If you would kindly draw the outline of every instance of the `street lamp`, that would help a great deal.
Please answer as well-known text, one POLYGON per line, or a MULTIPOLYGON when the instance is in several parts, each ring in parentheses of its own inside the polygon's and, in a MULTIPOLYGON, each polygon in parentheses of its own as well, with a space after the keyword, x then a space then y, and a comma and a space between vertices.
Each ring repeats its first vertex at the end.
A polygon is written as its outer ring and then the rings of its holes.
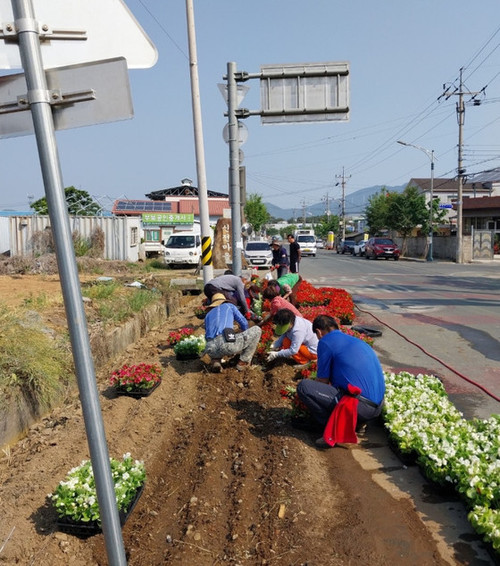
POLYGON ((421 151, 425 153, 430 160, 431 164, 430 196, 430 207, 429 230, 428 243, 429 241, 428 251, 426 259, 428 261, 433 261, 433 202, 434 194, 433 196, 434 182, 434 150, 429 150, 425 148, 399 140, 398 139, 397 143, 406 146, 412 147, 421 151))

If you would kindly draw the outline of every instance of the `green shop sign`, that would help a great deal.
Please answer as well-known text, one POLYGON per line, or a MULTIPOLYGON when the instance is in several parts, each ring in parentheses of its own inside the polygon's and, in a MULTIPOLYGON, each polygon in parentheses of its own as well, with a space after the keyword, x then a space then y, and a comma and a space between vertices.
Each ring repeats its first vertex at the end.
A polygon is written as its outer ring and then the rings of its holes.
POLYGON ((192 213, 185 214, 175 213, 143 213, 142 216, 142 224, 167 225, 186 225, 194 223, 194 214, 192 213))

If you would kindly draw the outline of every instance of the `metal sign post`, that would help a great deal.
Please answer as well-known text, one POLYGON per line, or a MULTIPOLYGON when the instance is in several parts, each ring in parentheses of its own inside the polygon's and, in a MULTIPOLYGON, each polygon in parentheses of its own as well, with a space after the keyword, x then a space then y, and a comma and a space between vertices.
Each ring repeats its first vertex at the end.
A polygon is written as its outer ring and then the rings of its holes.
POLYGON ((243 246, 241 235, 241 206, 239 155, 239 119, 259 115, 263 124, 299 123, 349 120, 349 64, 345 62, 311 63, 270 65, 261 66, 261 72, 254 74, 236 71, 236 63, 227 63, 227 94, 228 138, 230 162, 229 173, 229 192, 231 207, 233 247, 233 272, 239 275, 241 271, 241 253, 243 246), (261 97, 261 110, 249 110, 245 108, 238 108, 238 84, 251 79, 260 79, 261 97))
POLYGON ((22 65, 25 72, 28 101, 30 105, 53 235, 75 367, 89 447, 96 482, 97 494, 109 563, 113 566, 126 566, 126 560, 104 429, 86 320, 65 197, 49 94, 41 54, 38 23, 35 16, 31 0, 11 0, 22 65))
POLYGON ((238 93, 237 92, 237 85, 235 76, 236 72, 236 63, 230 61, 227 65, 228 121, 229 137, 228 141, 230 158, 229 179, 229 190, 231 209, 232 231, 232 240, 233 244, 232 253, 232 270, 234 274, 240 275, 242 264, 241 260, 242 248, 240 207, 240 184, 239 161, 239 134, 238 121, 236 115, 238 93))

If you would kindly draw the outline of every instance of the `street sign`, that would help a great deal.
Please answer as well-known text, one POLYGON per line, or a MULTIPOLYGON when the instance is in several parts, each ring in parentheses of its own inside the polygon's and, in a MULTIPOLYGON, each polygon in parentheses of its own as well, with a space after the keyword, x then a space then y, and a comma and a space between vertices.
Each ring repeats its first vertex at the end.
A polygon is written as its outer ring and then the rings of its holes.
POLYGON ((349 64, 345 62, 329 62, 325 63, 313 63, 262 65, 260 74, 261 106, 261 124, 300 123, 310 122, 349 121, 349 99, 350 95, 349 80, 349 64))
MULTIPOLYGON (((52 106, 55 130, 61 130, 133 118, 133 111, 126 60, 122 57, 114 59, 51 69, 45 71, 46 78, 51 100, 58 102, 52 106)), ((0 138, 6 138, 34 134, 34 129, 32 116, 27 99, 27 87, 25 77, 23 73, 0 77, 0 138)))
MULTIPOLYGON (((44 68, 52 68, 125 56, 129 68, 148 68, 153 66, 157 59, 157 50, 122 0, 32 0, 34 12, 40 29, 41 48, 44 68)), ((8 31, 15 28, 11 0, 0 0, 0 69, 16 69, 22 67, 15 31, 8 31)))
POLYGON ((453 205, 451 204, 439 204, 439 208, 442 209, 452 209, 453 207, 453 205))

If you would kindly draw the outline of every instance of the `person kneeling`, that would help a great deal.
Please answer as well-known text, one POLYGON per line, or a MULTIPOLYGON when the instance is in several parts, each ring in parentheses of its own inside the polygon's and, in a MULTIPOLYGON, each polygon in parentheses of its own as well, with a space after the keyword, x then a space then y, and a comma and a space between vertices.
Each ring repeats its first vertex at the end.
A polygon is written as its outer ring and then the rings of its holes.
POLYGON ((252 358, 257 348, 261 335, 261 328, 255 325, 250 328, 246 319, 234 304, 230 303, 222 293, 214 293, 205 318, 205 332, 206 346, 205 351, 212 360, 212 370, 216 372, 222 372, 221 361, 223 357, 231 357, 239 354, 239 359, 236 369, 241 371, 250 366, 252 358), (241 332, 234 332, 234 322, 239 325, 241 332))
POLYGON ((273 320, 276 326, 274 332, 279 338, 272 344, 272 350, 267 357, 267 361, 270 362, 276 359, 287 358, 291 358, 301 367, 305 366, 317 359, 317 353, 318 339, 313 330, 311 322, 304 318, 298 317, 289 309, 281 309, 274 315, 273 320))
MULTIPOLYGON (((359 338, 343 333, 334 318, 326 315, 318 315, 311 324, 319 340, 318 347, 317 378, 301 380, 297 387, 297 396, 308 408, 314 421, 322 427, 326 427, 334 410, 343 398, 356 400, 354 416, 359 424, 378 417, 382 411, 385 389, 384 372, 373 348, 359 338)), ((317 446, 325 447, 324 437, 317 440, 317 446)))

